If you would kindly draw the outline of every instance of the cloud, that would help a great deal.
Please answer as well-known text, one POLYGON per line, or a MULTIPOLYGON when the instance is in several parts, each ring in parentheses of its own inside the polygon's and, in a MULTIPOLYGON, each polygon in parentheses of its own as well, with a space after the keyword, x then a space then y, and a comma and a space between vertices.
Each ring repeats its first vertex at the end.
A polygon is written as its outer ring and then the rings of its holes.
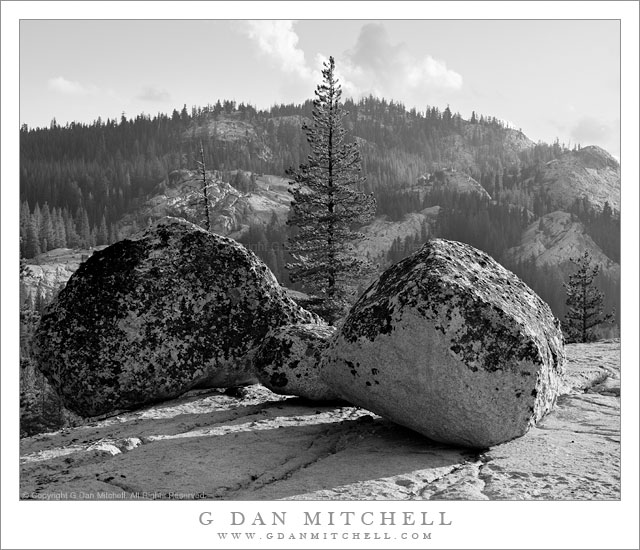
POLYGON ((152 87, 147 86, 143 88, 142 92, 136 96, 137 99, 145 101, 156 102, 165 102, 170 101, 170 94, 166 90, 162 90, 152 87))
POLYGON ((262 54, 269 58, 282 72, 294 75, 306 80, 312 80, 315 76, 314 71, 307 65, 303 50, 298 47, 299 38, 293 28, 293 21, 287 20, 261 20, 257 21, 246 21, 242 29, 248 37, 256 43, 262 54))
MULTIPOLYGON (((425 99, 442 99, 446 94, 461 89, 463 82, 462 75, 447 67, 444 61, 436 59, 430 55, 415 56, 404 43, 392 44, 384 26, 378 22, 363 25, 353 48, 336 57, 336 73, 346 97, 358 98, 371 94, 410 103, 423 103, 425 99)), ((283 73, 297 80, 295 89, 303 85, 311 90, 321 79, 322 63, 328 60, 328 55, 319 52, 312 61, 308 61, 303 50, 299 46, 299 38, 295 30, 293 21, 283 20, 244 21, 240 30, 257 45, 262 55, 283 73)))
POLYGON ((46 82, 49 89, 63 94, 76 95, 83 95, 95 91, 95 87, 91 86, 87 87, 76 81, 71 81, 61 76, 51 78, 46 82))
POLYGON ((439 93, 460 90, 464 81, 460 74, 448 68, 445 62, 428 55, 420 57, 414 55, 404 43, 392 44, 384 26, 379 23, 369 23, 362 27, 354 47, 346 53, 344 71, 346 75, 362 93, 371 93, 396 99, 400 99, 408 93, 413 95, 417 92, 424 93, 434 92, 439 93))

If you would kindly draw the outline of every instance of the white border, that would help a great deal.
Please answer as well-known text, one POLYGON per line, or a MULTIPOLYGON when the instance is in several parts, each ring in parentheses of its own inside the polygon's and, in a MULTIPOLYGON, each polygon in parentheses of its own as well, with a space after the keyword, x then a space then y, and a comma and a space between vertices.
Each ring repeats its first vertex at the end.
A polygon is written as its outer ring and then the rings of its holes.
MULTIPOLYGON (((301 511, 363 511, 385 510, 445 511, 455 523, 449 531, 434 528, 432 540, 402 547, 465 548, 638 548, 638 209, 638 2, 347 2, 2 2, 2 423, 2 548, 221 548, 210 527, 199 526, 197 519, 202 511, 211 511, 214 518, 222 518, 231 510, 245 511, 247 517, 256 512, 289 511, 292 517, 301 511), (19 117, 18 18, 181 18, 242 19, 249 13, 254 18, 301 18, 338 17, 350 19, 439 18, 497 18, 506 19, 565 18, 622 19, 622 134, 623 250, 622 259, 623 437, 622 501, 609 503, 575 502, 441 502, 405 503, 269 502, 247 503, 213 502, 137 502, 47 503, 18 501, 17 450, 18 371, 17 364, 18 334, 18 266, 18 139, 19 117)), ((259 541, 262 548, 302 547, 323 548, 332 547, 370 548, 399 547, 399 542, 343 541, 310 544, 259 541)))

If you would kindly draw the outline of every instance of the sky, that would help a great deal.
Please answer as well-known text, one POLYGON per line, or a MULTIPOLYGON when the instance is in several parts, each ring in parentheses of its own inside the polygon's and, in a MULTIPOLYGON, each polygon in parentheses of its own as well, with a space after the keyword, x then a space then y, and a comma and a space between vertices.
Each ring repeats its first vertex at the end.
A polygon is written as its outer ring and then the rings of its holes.
POLYGON ((614 20, 147 20, 24 20, 20 21, 20 122, 29 126, 47 126, 54 117, 60 125, 72 121, 89 122, 98 118, 134 117, 141 112, 153 114, 230 99, 267 109, 272 104, 300 102, 312 97, 320 78, 321 63, 332 54, 343 86, 343 97, 357 98, 371 94, 424 110, 426 106, 447 107, 469 119, 472 111, 501 118, 535 141, 553 142, 557 138, 565 144, 598 145, 620 157, 620 23, 614 20))

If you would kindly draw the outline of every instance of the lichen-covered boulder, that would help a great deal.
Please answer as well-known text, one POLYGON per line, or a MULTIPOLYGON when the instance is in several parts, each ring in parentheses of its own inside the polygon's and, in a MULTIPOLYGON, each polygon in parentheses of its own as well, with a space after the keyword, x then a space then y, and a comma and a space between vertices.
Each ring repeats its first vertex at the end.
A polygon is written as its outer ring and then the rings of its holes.
POLYGON ((335 333, 336 327, 316 324, 298 324, 284 326, 273 330, 268 334, 255 355, 254 366, 259 382, 275 393, 302 397, 312 400, 331 400, 338 399, 338 394, 327 386, 319 377, 319 367, 322 352, 326 346, 330 337, 335 333))
POLYGON ((519 279, 488 256, 468 245, 447 240, 434 240, 425 244, 419 251, 388 269, 368 289, 352 308, 341 329, 325 352, 321 368, 322 378, 345 399, 441 442, 473 447, 487 447, 521 436, 554 406, 564 366, 564 344, 559 322, 545 303, 519 279))
POLYGON ((272 328, 286 324, 322 322, 316 316, 301 308, 287 297, 271 272, 257 257, 234 240, 209 233, 191 223, 175 218, 164 218, 154 226, 130 240, 121 241, 93 254, 73 275, 64 289, 43 315, 34 339, 39 367, 56 388, 68 408, 84 416, 93 416, 174 397, 194 387, 224 387, 256 382, 251 368, 252 356, 266 333, 272 328))

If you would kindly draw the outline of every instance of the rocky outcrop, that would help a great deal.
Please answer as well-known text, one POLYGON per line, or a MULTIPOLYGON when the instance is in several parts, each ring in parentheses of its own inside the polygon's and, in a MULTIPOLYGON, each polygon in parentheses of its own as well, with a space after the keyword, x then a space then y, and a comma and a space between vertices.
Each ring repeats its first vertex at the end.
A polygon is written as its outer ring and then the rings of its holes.
POLYGON ((342 327, 325 354, 322 366, 322 378, 345 399, 441 442, 474 447, 488 447, 521 436, 553 407, 558 392, 564 360, 564 345, 560 326, 547 305, 519 279, 488 256, 468 245, 452 241, 434 240, 428 242, 421 250, 385 271, 352 308, 342 327))
POLYGON ((597 146, 588 146, 576 151, 566 152, 558 159, 554 159, 545 165, 540 175, 542 189, 550 196, 552 207, 562 210, 569 210, 577 199, 582 200, 585 196, 591 205, 601 211, 606 201, 611 208, 619 212, 621 203, 620 194, 620 165, 609 153, 597 146))
POLYGON ((590 252, 593 263, 599 265, 603 274, 608 277, 615 279, 620 279, 620 266, 604 254, 600 248, 587 233, 583 224, 572 218, 571 214, 565 212, 558 211, 547 214, 529 226, 523 234, 519 244, 506 252, 506 258, 513 262, 523 262, 533 259, 537 268, 547 266, 557 269, 559 273, 566 274, 573 272, 575 268, 570 262, 570 258, 579 258, 586 250, 590 252))
POLYGON ((225 387, 255 381, 250 358, 269 329, 286 324, 318 322, 318 318, 298 306, 287 296, 267 267, 252 253, 231 239, 211 234, 184 220, 165 218, 135 239, 121 241, 90 257, 73 275, 65 288, 46 311, 33 338, 40 368, 60 394, 68 408, 84 416, 92 416, 177 396, 193 387, 225 387))
POLYGON ((286 325, 268 333, 257 352, 254 361, 254 366, 259 382, 277 394, 300 396, 312 400, 333 400, 338 399, 337 393, 329 388, 319 377, 319 367, 322 352, 326 346, 330 337, 335 333, 335 327, 315 324, 286 325))
POLYGON ((491 197, 481 184, 465 172, 454 169, 438 170, 434 174, 424 175, 420 176, 413 187, 413 190, 418 192, 421 199, 435 191, 445 190, 461 194, 473 194, 490 201, 491 197))
POLYGON ((66 285, 67 281, 78 268, 81 263, 86 260, 96 251, 102 250, 106 246, 98 246, 91 249, 80 249, 58 248, 39 255, 26 265, 20 280, 20 303, 26 305, 33 304, 37 296, 48 301, 57 292, 66 285))
POLYGON ((195 137, 200 138, 215 138, 225 142, 233 143, 238 142, 244 143, 255 142, 258 138, 255 127, 251 123, 232 117, 216 117, 216 119, 210 119, 199 125, 194 122, 191 127, 183 132, 183 138, 187 139, 195 137))
POLYGON ((407 213, 401 221, 391 221, 385 216, 378 217, 358 230, 365 236, 362 240, 355 242, 355 249, 358 255, 366 258, 376 263, 384 263, 386 256, 392 248, 396 239, 403 241, 408 237, 420 237, 424 227, 430 233, 434 230, 440 210, 440 206, 433 206, 418 212, 407 213))
MULTIPOLYGON (((243 181, 253 185, 253 192, 244 192, 229 183, 222 181, 220 173, 216 171, 208 172, 211 228, 214 233, 235 238, 241 236, 251 224, 266 225, 274 219, 281 223, 285 223, 289 209, 290 197, 287 191, 288 180, 274 176, 260 175, 235 170, 229 173, 233 182, 240 176, 243 181)), ((137 229, 166 216, 178 216, 200 225, 204 218, 201 175, 196 172, 182 169, 171 172, 167 180, 158 185, 151 198, 125 216, 120 223, 122 234, 129 236, 136 233, 137 229)))

